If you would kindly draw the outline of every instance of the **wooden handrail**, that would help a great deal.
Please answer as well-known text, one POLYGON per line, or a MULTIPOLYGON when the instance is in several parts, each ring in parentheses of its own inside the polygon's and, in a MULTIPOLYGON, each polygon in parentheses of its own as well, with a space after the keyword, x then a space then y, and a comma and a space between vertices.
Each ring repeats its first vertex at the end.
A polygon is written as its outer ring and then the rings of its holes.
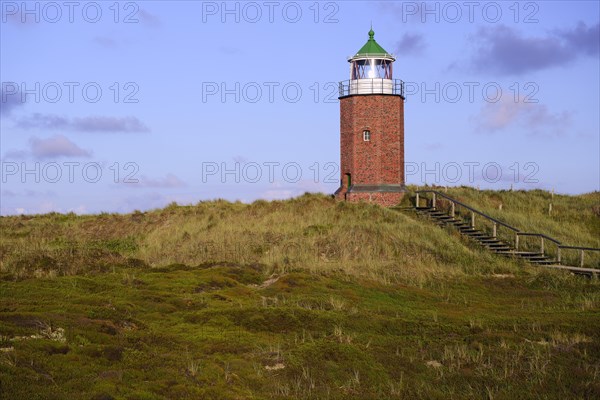
POLYGON ((493 230, 493 236, 496 237, 496 224, 503 226, 515 232, 515 247, 518 251, 519 245, 519 236, 529 236, 541 238, 541 253, 544 254, 544 240, 549 240, 557 245, 557 260, 560 264, 561 258, 561 249, 580 250, 580 265, 583 266, 584 255, 583 254, 584 251, 600 251, 600 248, 594 248, 588 247, 563 245, 558 240, 541 233, 523 232, 516 228, 494 218, 483 212, 465 204, 441 192, 433 190, 420 190, 415 192, 417 195, 417 200, 420 193, 433 193, 433 200, 435 208, 435 196, 439 196, 448 199, 452 204, 452 216, 454 216, 454 204, 457 204, 471 211, 471 226, 474 222, 474 214, 478 214, 494 223, 493 230))
POLYGON ((600 251, 600 248, 593 248, 577 246, 573 246, 559 245, 558 247, 562 249, 584 250, 589 251, 600 251))

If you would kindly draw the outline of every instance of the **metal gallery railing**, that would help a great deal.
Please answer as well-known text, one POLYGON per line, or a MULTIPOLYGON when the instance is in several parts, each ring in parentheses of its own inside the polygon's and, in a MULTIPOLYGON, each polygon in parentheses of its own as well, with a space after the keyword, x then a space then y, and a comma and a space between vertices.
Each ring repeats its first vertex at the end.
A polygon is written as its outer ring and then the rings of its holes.
POLYGON ((370 79, 365 79, 348 80, 339 82, 339 97, 343 97, 352 95, 383 94, 398 95, 404 98, 404 81, 397 79, 384 79, 376 78, 370 79))

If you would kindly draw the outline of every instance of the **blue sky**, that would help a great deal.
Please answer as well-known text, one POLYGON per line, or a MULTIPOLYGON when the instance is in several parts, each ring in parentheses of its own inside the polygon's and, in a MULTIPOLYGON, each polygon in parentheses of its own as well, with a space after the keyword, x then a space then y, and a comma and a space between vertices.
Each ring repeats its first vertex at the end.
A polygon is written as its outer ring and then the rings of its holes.
POLYGON ((396 55, 394 78, 406 81, 405 144, 408 184, 468 185, 494 189, 543 188, 562 193, 580 193, 600 190, 600 121, 599 5, 598 1, 490 2, 369 2, 363 1, 251 2, 149 1, 125 2, 39 2, 1 1, 0 78, 2 82, 0 124, 1 214, 57 212, 126 212, 161 207, 173 201, 183 204, 217 198, 246 201, 287 198, 311 191, 334 193, 339 179, 339 111, 336 83, 349 78, 348 58, 366 42, 371 22, 379 45, 396 55))

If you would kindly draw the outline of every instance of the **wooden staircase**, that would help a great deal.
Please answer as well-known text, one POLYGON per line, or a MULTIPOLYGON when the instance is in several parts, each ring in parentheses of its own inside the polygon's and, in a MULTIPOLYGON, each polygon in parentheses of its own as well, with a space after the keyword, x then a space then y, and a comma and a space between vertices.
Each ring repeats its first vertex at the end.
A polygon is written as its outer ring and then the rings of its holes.
POLYGON ((544 234, 524 232, 469 206, 438 191, 430 190, 416 191, 413 210, 419 215, 428 219, 442 227, 449 227, 456 230, 486 249, 500 256, 522 259, 530 264, 550 268, 567 270, 574 273, 597 277, 600 273, 600 265, 590 267, 584 263, 584 252, 600 252, 600 248, 594 248, 562 245, 559 241, 544 234), (567 265, 561 255, 565 251, 579 251, 579 265, 567 265), (519 243, 532 238, 539 240, 538 245, 533 246, 529 243, 519 243), (478 228, 475 223, 476 216, 480 220, 478 228))

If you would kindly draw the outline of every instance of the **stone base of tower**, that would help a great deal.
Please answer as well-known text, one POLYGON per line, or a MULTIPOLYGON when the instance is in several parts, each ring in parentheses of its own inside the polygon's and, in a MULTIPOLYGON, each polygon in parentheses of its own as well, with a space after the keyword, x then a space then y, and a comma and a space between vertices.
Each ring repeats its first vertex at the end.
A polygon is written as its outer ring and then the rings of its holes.
POLYGON ((404 185, 384 185, 380 186, 370 185, 369 186, 365 185, 364 187, 355 187, 351 186, 349 189, 345 187, 340 187, 335 193, 335 198, 340 201, 357 202, 364 202, 377 204, 386 207, 390 207, 398 205, 401 201, 406 191, 404 185))

